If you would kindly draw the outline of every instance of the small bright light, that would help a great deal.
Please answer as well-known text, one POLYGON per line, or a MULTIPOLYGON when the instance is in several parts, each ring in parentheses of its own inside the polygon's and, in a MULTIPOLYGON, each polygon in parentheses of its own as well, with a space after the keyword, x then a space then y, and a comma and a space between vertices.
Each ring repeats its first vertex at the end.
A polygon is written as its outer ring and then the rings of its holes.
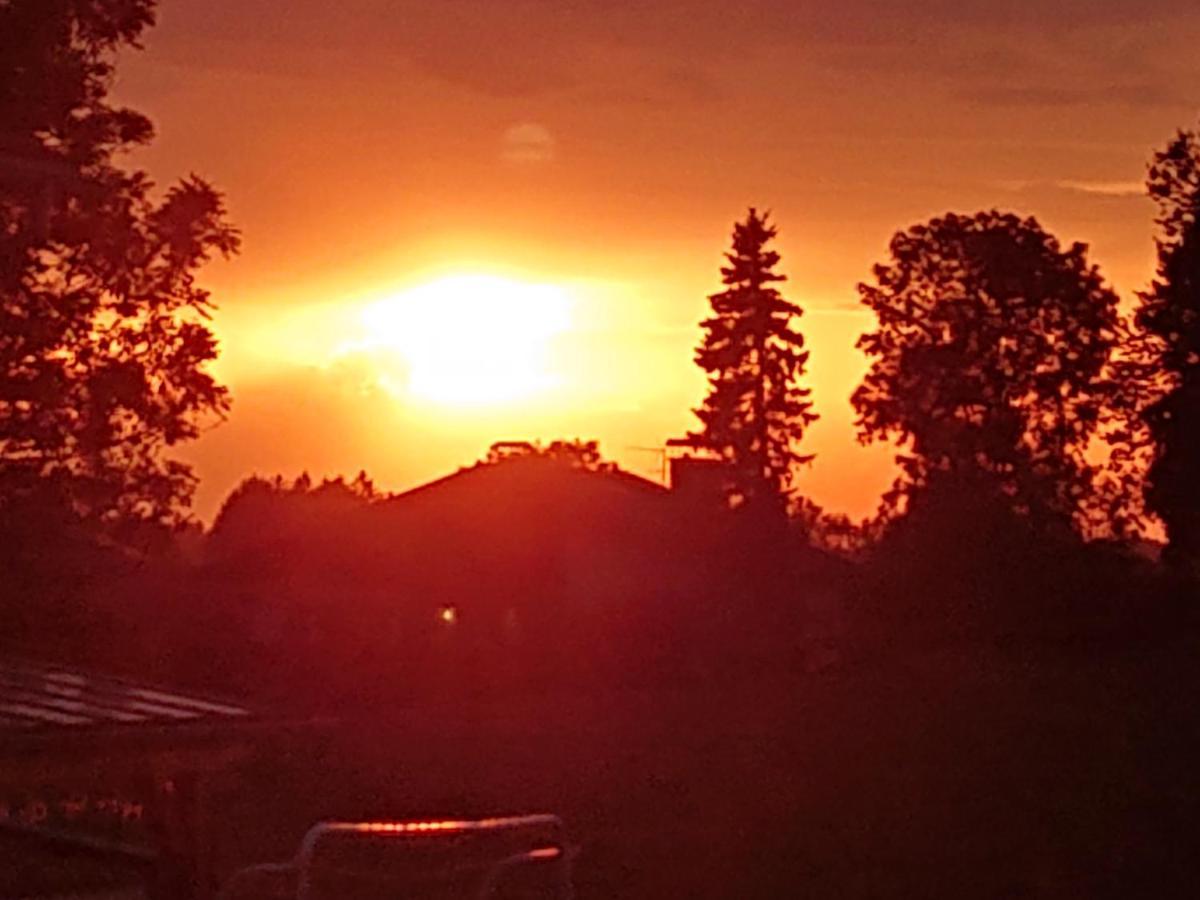
POLYGON ((407 382, 402 388, 405 394, 438 404, 457 406, 481 406, 518 400, 544 391, 557 384, 548 360, 549 342, 570 327, 570 302, 564 291, 554 286, 527 284, 486 276, 463 276, 442 279, 404 292, 369 306, 362 315, 370 336, 354 348, 396 352, 407 371, 407 382))
POLYGON ((442 622, 448 625, 456 624, 458 617, 458 613, 457 608, 451 605, 440 607, 439 613, 439 617, 442 622))

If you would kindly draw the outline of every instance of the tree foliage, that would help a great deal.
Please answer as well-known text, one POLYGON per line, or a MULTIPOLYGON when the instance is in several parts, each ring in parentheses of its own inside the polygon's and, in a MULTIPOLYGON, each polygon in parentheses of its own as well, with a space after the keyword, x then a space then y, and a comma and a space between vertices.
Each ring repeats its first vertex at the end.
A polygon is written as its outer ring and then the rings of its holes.
POLYGON ((346 515, 389 498, 390 494, 380 491, 365 471, 360 471, 352 481, 340 476, 323 478, 317 485, 306 471, 289 483, 279 474, 270 479, 255 475, 244 479, 226 498, 213 523, 211 535, 217 548, 256 546, 266 542, 310 532, 328 538, 330 522, 335 528, 346 515))
POLYGON ((568 439, 555 439, 543 446, 539 441, 520 441, 498 442, 492 445, 485 460, 486 464, 495 464, 514 459, 540 459, 550 461, 570 468, 593 472, 612 471, 616 468, 615 464, 605 460, 600 451, 598 440, 568 439))
POLYGON ((787 279, 774 270, 781 257, 766 245, 778 234, 768 217, 751 208, 744 222, 735 223, 731 250, 726 253, 727 265, 720 269, 725 290, 709 297, 713 315, 702 322, 704 335, 694 360, 708 374, 709 393, 696 414, 703 426, 691 436, 695 445, 713 452, 730 465, 732 497, 745 502, 764 500, 774 504, 789 493, 796 468, 814 458, 798 451, 807 426, 818 419, 810 399, 811 389, 799 385, 809 357, 803 336, 794 326, 803 310, 783 297, 774 285, 787 279))
POLYGON ((1158 205, 1157 276, 1148 290, 1142 293, 1135 320, 1145 341, 1139 361, 1147 367, 1141 383, 1144 395, 1154 398, 1143 414, 1153 446, 1153 458, 1148 474, 1147 502, 1165 524, 1169 542, 1166 559, 1182 568, 1200 572, 1200 133, 1181 130, 1166 148, 1155 155, 1148 174, 1148 192, 1158 205))
POLYGON ((158 196, 145 172, 121 169, 118 155, 152 140, 153 128, 144 115, 109 103, 116 52, 134 46, 154 18, 154 0, 10 0, 0 6, 0 502, 51 494, 87 520, 99 523, 177 522, 185 513, 194 483, 188 466, 164 457, 164 449, 196 436, 203 418, 227 409, 228 394, 204 369, 218 351, 206 321, 212 299, 196 282, 196 270, 214 254, 230 255, 238 250, 239 236, 227 222, 221 196, 201 178, 188 177, 158 196))
POLYGON ((1116 297, 1079 243, 1065 249, 1034 220, 993 211, 969 216, 950 214, 896 234, 890 243, 890 262, 874 267, 874 282, 859 285, 861 301, 877 315, 877 329, 861 336, 858 345, 870 359, 870 369, 852 398, 861 441, 893 439, 907 448, 898 459, 903 473, 888 501, 895 505, 938 477, 962 490, 989 497, 1041 525, 1079 516, 1094 494, 1097 468, 1086 456, 1106 414, 1111 387, 1106 371, 1120 328, 1116 297))

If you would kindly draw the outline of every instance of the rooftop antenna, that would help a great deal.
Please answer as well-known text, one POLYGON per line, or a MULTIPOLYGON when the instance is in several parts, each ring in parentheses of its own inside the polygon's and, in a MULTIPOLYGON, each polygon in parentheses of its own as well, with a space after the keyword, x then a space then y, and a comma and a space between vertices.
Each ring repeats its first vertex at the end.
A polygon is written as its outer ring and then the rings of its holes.
POLYGON ((659 479, 662 484, 667 485, 667 451, 666 447, 626 446, 624 450, 637 452, 652 453, 657 455, 659 459, 657 467, 659 471, 659 479))

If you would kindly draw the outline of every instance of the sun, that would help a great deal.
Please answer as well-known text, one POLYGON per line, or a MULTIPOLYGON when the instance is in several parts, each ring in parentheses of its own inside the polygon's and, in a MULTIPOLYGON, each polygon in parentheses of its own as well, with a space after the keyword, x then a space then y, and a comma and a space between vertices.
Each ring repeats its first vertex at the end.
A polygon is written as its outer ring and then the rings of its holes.
POLYGON ((549 351, 554 338, 569 329, 571 306, 567 292, 555 286, 525 283, 491 276, 471 275, 443 278, 388 297, 368 306, 361 316, 368 335, 356 348, 398 357, 403 384, 393 385, 407 396, 437 405, 459 407, 491 406, 521 401, 552 389, 559 381, 552 369, 549 351))

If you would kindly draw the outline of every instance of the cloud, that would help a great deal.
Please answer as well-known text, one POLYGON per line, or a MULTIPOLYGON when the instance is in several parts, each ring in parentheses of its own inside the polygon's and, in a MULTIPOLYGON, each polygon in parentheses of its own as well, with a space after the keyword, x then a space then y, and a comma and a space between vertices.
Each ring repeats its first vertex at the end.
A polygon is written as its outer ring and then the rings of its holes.
POLYGON ((550 131, 543 125, 532 122, 528 122, 513 125, 505 131, 502 141, 501 158, 508 162, 522 164, 548 162, 554 158, 556 141, 550 131))
POLYGON ((993 182, 994 187, 1006 192, 1044 201, 1055 196, 1076 201, 1088 200, 1103 203, 1135 201, 1145 198, 1146 192, 1142 182, 1125 179, 1061 179, 1057 180, 1011 179, 993 182))
POLYGON ((1077 192, 1108 197, 1142 197, 1145 193, 1145 186, 1139 181, 1096 181, 1074 180, 1061 180, 1054 183, 1056 187, 1077 192))

